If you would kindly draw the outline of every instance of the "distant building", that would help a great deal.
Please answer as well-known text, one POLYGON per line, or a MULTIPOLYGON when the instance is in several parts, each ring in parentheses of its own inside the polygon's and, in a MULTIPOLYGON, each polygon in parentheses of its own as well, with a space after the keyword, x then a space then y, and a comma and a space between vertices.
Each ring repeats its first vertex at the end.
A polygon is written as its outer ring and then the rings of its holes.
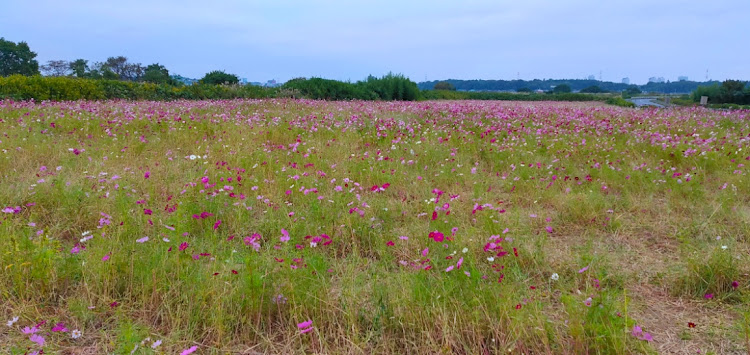
POLYGON ((197 79, 187 78, 180 75, 172 75, 171 78, 188 86, 198 82, 199 80, 197 79))
POLYGON ((249 83, 247 78, 239 78, 239 84, 243 85, 247 85, 249 83))
POLYGON ((648 80, 648 82, 659 83, 665 83, 666 81, 664 77, 650 77, 648 80))
POLYGON ((678 79, 678 81, 687 81, 689 80, 688 76, 679 76, 678 79))
POLYGON ((630 85, 630 81, 629 77, 625 77, 621 79, 622 84, 630 85))
POLYGON ((273 79, 272 80, 268 80, 263 86, 268 87, 278 87, 282 85, 278 83, 277 82, 277 81, 273 79))
POLYGON ((594 75, 590 75, 586 78, 589 80, 596 80, 596 76, 594 75))

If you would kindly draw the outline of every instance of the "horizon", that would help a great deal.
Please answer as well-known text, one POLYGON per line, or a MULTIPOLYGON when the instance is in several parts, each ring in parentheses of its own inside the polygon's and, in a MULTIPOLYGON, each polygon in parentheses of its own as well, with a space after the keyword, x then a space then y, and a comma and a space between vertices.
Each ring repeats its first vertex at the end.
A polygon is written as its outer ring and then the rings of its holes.
POLYGON ((416 82, 448 80, 529 80, 550 78, 585 79, 592 75, 598 80, 618 83, 627 76, 632 84, 644 85, 651 76, 677 82, 680 75, 692 81, 750 80, 750 68, 745 65, 750 49, 737 45, 750 30, 747 19, 750 12, 750 3, 733 0, 715 1, 710 6, 671 0, 655 4, 643 0, 617 3, 601 3, 591 0, 579 0, 562 4, 535 0, 519 3, 498 4, 489 0, 471 1, 458 5, 445 2, 362 2, 353 8, 340 1, 327 0, 316 4, 293 1, 281 1, 270 4, 260 2, 222 1, 210 5, 197 1, 134 1, 127 4, 104 4, 86 0, 26 2, 11 0, 0 4, 1 37, 14 42, 27 42, 41 65, 49 60, 86 58, 91 64, 119 54, 144 65, 159 63, 167 67, 172 75, 199 78, 213 70, 223 70, 252 82, 285 81, 297 77, 318 77, 346 81, 364 80, 369 74, 379 76, 390 72, 403 74, 416 82))

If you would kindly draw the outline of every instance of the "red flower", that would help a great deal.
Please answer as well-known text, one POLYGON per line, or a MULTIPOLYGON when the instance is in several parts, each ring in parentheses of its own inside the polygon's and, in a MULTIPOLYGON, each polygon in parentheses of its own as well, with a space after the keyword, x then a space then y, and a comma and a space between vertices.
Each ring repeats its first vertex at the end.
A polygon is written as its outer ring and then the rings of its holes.
POLYGON ((437 231, 434 231, 429 233, 428 238, 432 239, 436 242, 443 242, 444 240, 444 236, 441 232, 437 231))

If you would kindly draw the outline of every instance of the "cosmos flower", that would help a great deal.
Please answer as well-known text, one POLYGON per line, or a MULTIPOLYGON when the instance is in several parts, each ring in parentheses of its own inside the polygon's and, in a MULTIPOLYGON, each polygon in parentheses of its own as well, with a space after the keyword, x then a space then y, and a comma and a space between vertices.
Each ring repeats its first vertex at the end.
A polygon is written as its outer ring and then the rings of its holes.
POLYGON ((312 320, 308 320, 297 324, 298 329, 300 330, 300 334, 303 334, 309 332, 313 330, 312 323, 313 323, 312 320))

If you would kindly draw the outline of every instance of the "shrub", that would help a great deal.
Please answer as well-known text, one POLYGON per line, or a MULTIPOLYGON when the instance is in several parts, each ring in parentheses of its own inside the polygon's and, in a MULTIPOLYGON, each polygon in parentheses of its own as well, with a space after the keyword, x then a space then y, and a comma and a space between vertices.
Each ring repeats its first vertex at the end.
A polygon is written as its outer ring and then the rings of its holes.
POLYGON ((624 107, 635 107, 635 104, 622 98, 623 97, 611 97, 605 100, 606 104, 624 107))
POLYGON ((253 86, 200 84, 178 87, 166 84, 142 83, 113 80, 99 80, 65 77, 50 77, 13 75, 8 77, 0 77, 0 98, 8 98, 16 100, 53 100, 57 101, 74 100, 126 99, 131 100, 157 100, 164 101, 182 99, 222 99, 245 98, 263 98, 273 96, 277 90, 253 86))

